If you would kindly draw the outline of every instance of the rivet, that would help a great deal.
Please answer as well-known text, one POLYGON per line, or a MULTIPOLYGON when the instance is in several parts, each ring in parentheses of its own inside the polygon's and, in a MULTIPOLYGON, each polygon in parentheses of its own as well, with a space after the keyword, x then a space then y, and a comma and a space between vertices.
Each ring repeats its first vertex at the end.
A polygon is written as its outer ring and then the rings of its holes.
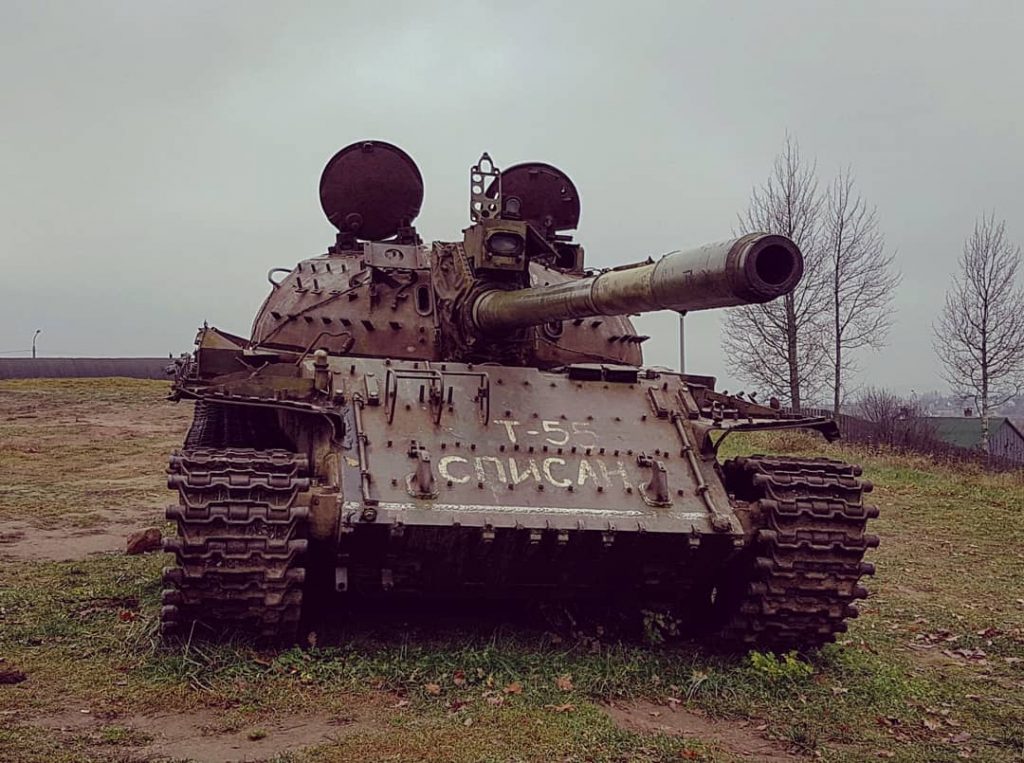
POLYGON ((448 481, 447 479, 447 485, 448 487, 452 487, 453 486, 453 482, 450 478, 448 481))
POLYGON ((604 487, 599 485, 597 488, 597 492, 601 493, 604 491, 604 487))

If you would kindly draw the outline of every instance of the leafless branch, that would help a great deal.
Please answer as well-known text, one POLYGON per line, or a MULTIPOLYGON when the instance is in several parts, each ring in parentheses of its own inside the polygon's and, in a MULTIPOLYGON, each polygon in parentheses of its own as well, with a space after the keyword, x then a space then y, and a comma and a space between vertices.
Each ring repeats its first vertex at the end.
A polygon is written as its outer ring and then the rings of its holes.
POLYGON ((797 409, 806 398, 820 389, 827 356, 819 338, 824 328, 821 309, 825 292, 821 227, 822 200, 816 177, 816 163, 802 160, 797 140, 787 135, 782 151, 776 158, 770 175, 764 185, 753 190, 747 212, 739 217, 739 232, 761 231, 786 235, 796 243, 804 254, 805 266, 804 278, 793 293, 770 303, 735 308, 726 315, 723 347, 730 369, 743 379, 761 387, 765 392, 781 398, 797 409))
POLYGON ((823 216, 824 264, 827 277, 831 334, 826 348, 830 361, 830 381, 834 413, 838 415, 847 383, 848 373, 857 368, 850 353, 863 348, 878 348, 884 345, 892 320, 891 306, 893 293, 902 278, 895 269, 894 254, 886 253, 883 237, 878 229, 876 210, 870 207, 856 191, 852 172, 847 169, 839 174, 826 192, 823 216))
POLYGON ((976 221, 973 233, 966 241, 959 262, 959 270, 946 294, 945 303, 936 326, 934 346, 944 368, 943 376, 957 394, 974 401, 982 421, 983 447, 988 450, 989 419, 993 410, 1021 392, 1024 387, 1024 293, 1019 280, 1021 249, 1006 238, 1005 221, 997 222, 991 213, 976 221))

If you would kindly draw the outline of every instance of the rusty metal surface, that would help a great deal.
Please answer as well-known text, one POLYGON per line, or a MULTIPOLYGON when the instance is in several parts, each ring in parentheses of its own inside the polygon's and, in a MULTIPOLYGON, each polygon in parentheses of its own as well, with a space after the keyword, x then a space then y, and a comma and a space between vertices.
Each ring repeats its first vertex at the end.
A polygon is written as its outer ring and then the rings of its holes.
POLYGON ((338 393, 359 410, 343 442, 353 442, 345 459, 343 510, 357 521, 365 506, 374 506, 374 521, 443 526, 458 524, 469 526, 689 534, 741 531, 725 514, 723 527, 712 527, 717 511, 710 511, 705 494, 727 509, 728 501, 711 461, 688 460, 687 445, 670 413, 682 414, 678 396, 687 394, 681 379, 672 375, 609 382, 596 367, 595 380, 528 368, 390 362, 366 359, 331 360, 338 393), (422 452, 428 452, 434 488, 429 497, 412 487, 422 452), (664 484, 663 498, 649 487, 659 473, 664 484))
POLYGON ((165 635, 199 636, 210 635, 203 630, 242 632, 273 641, 294 640, 302 609, 307 508, 300 497, 309 486, 307 458, 281 450, 261 451, 250 449, 196 449, 181 450, 170 458, 168 485, 179 493, 179 504, 168 508, 165 516, 177 525, 177 537, 165 539, 165 550, 174 554, 176 564, 163 572, 166 589, 162 593, 161 630, 165 635))
MULTIPOLYGON (((502 171, 500 181, 505 210, 510 199, 517 199, 516 217, 531 222, 546 238, 558 232, 577 229, 580 217, 580 200, 576 187, 566 174, 554 166, 539 162, 529 162, 514 165, 502 171)), ((493 181, 486 191, 487 196, 493 198, 498 192, 497 183, 493 181)))
POLYGON ((723 466, 730 491, 747 504, 743 515, 753 537, 748 566, 735 570, 733 591, 724 591, 735 609, 721 636, 743 648, 787 649, 797 645, 809 649, 834 640, 836 634, 847 631, 845 620, 859 616, 854 601, 867 597, 867 590, 859 583, 862 577, 874 574, 874 565, 863 561, 864 552, 880 543, 877 536, 866 533, 867 521, 878 516, 877 507, 863 503, 863 495, 871 491, 871 483, 859 480, 860 468, 834 460, 758 456, 727 461, 723 466))
POLYGON ((757 234, 587 275, 582 248, 560 233, 578 223, 579 201, 569 178, 548 165, 520 165, 502 173, 485 153, 471 171, 471 223, 460 240, 423 245, 410 226, 421 201, 422 182, 409 157, 385 143, 344 148, 324 171, 325 210, 341 231, 328 252, 267 276, 273 287, 255 319, 250 340, 204 327, 193 355, 179 360, 173 395, 198 401, 185 451, 172 461, 170 481, 181 501, 167 516, 178 523, 177 568, 169 574, 163 614, 166 632, 205 616, 210 622, 290 639, 299 617, 307 540, 324 584, 345 595, 388 595, 400 591, 446 594, 619 598, 624 602, 696 603, 717 618, 719 643, 770 648, 815 647, 830 639, 854 613, 865 550, 878 542, 864 530, 875 509, 864 505, 857 468, 833 462, 761 457, 717 463, 716 446, 732 431, 798 426, 833 434, 825 421, 789 414, 749 397, 716 392, 713 379, 642 367, 641 343, 627 315, 654 309, 695 310, 761 301, 789 292, 801 278, 799 250, 785 237, 757 234))
POLYGON ((802 276, 803 262, 798 248, 786 237, 769 234, 749 234, 741 238, 666 255, 656 262, 607 271, 592 277, 570 281, 565 284, 516 290, 495 290, 483 292, 472 305, 472 318, 477 327, 484 332, 504 331, 559 320, 668 309, 682 311, 713 309, 770 300, 791 292, 802 276))
POLYGON ((322 208, 329 221, 340 231, 361 240, 379 241, 396 235, 401 227, 411 225, 419 213, 423 199, 423 181, 415 162, 403 151, 397 147, 381 141, 366 141, 349 145, 335 154, 327 164, 321 176, 319 191, 322 208))

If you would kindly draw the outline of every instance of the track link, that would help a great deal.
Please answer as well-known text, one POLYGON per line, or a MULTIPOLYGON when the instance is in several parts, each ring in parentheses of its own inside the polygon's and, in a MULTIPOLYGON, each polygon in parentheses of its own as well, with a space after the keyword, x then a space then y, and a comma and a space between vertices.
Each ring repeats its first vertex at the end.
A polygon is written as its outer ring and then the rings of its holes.
POLYGON ((860 480, 861 468, 829 459, 802 459, 756 456, 732 459, 723 464, 728 491, 746 504, 747 510, 740 512, 754 537, 752 553, 746 560, 746 569, 741 570, 724 593, 729 617, 720 635, 728 646, 778 650, 818 648, 848 629, 845 620, 859 615, 854 600, 865 598, 868 592, 860 583, 861 576, 874 574, 874 565, 863 561, 865 550, 878 546, 879 537, 865 533, 867 520, 878 516, 877 508, 863 503, 862 496, 873 488, 870 482, 860 480))
POLYGON ((179 503, 167 508, 166 517, 177 524, 177 536, 164 541, 164 550, 175 555, 176 565, 165 569, 160 628, 164 635, 201 636, 228 631, 276 642, 289 642, 295 639, 301 614, 305 571, 303 559, 308 544, 305 538, 308 509, 300 499, 309 486, 307 458, 282 450, 258 450, 238 448, 191 448, 174 453, 168 469, 168 486, 178 491, 179 503))

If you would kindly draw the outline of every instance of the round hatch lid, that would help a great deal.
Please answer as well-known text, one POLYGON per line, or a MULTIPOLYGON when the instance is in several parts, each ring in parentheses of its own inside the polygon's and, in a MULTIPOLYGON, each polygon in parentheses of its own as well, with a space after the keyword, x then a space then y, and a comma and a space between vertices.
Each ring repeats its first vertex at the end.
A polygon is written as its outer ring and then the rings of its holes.
POLYGON ((325 166, 319 183, 319 193, 322 207, 328 219, 338 230, 364 240, 377 241, 393 237, 403 225, 411 225, 419 213, 423 199, 424 186, 419 170, 410 156, 396 146, 380 141, 362 141, 350 145, 337 152, 325 166))
MULTIPOLYGON (((577 228, 580 215, 580 202, 576 188, 571 180, 564 172, 549 164, 537 162, 529 162, 515 165, 501 172, 501 191, 505 208, 511 197, 518 198, 520 203, 519 218, 531 223, 546 235, 577 228)), ((493 182, 486 192, 491 197, 497 193, 493 182)))

